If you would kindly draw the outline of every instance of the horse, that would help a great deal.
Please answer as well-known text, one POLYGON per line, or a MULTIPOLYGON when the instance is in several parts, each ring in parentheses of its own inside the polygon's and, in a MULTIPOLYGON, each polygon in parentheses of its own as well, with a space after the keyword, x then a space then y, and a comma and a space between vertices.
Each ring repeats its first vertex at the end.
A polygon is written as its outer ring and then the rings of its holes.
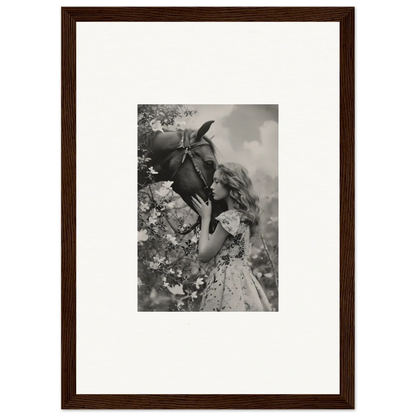
MULTIPOLYGON (((158 174, 154 176, 154 181, 173 181, 172 188, 192 210, 196 212, 191 199, 193 195, 199 195, 206 203, 211 196, 210 187, 213 181, 213 176, 218 164, 216 157, 216 150, 212 141, 205 136, 214 121, 207 121, 197 130, 186 129, 180 130, 171 130, 165 129, 156 131, 149 144, 148 162, 146 164, 148 168, 152 167, 158 174)), ((212 201, 212 210, 210 228, 211 233, 215 230, 216 222, 215 217, 227 209, 226 203, 222 201, 212 201)), ((138 170, 138 190, 152 182, 145 170, 138 170)), ((190 230, 194 228, 196 224, 190 230)))

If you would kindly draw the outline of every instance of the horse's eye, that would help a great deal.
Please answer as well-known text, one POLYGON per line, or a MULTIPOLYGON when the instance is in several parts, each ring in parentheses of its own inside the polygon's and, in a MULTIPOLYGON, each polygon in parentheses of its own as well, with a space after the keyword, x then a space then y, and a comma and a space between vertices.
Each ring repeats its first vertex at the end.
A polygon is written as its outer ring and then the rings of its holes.
POLYGON ((215 166, 215 162, 211 160, 206 161, 204 162, 205 166, 209 169, 213 169, 215 166))

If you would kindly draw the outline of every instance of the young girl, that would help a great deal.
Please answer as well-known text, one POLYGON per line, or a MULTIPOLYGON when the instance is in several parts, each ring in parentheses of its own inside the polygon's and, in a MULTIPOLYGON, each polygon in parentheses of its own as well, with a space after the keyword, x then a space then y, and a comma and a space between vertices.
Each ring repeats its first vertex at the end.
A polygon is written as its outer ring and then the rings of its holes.
POLYGON ((262 287, 248 266, 248 259, 250 252, 250 236, 255 230, 259 222, 259 216, 258 197, 254 194, 252 184, 247 171, 243 166, 237 163, 227 163, 219 165, 214 175, 212 187, 213 200, 225 200, 229 209, 215 218, 219 221, 215 231, 210 238, 208 232, 211 213, 211 200, 207 204, 198 196, 192 199, 194 206, 201 218, 201 233, 199 243, 199 260, 206 263, 215 257, 215 265, 207 281, 207 285, 202 297, 200 311, 272 311, 271 306, 262 287))

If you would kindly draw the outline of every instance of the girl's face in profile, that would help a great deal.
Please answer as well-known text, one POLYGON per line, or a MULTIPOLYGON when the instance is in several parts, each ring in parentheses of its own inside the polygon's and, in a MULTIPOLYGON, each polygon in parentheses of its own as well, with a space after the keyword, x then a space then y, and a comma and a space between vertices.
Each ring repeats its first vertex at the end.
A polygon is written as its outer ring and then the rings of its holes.
POLYGON ((220 182, 220 171, 216 170, 214 174, 213 181, 212 185, 211 186, 213 198, 215 201, 221 200, 227 197, 229 193, 228 189, 225 188, 220 182))

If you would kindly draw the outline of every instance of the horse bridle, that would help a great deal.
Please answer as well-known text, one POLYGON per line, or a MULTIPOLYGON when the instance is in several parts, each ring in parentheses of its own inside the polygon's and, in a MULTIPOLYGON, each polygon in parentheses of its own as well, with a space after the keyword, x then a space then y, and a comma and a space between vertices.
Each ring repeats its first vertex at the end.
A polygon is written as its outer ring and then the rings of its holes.
POLYGON ((200 178, 204 184, 204 190, 209 190, 210 188, 205 179, 201 171, 198 167, 195 161, 195 157, 191 150, 195 148, 206 145, 209 146, 208 142, 199 142, 191 144, 189 137, 189 132, 185 129, 183 132, 179 145, 177 146, 176 150, 184 149, 184 153, 180 164, 172 175, 170 181, 174 181, 174 178, 182 165, 183 165, 185 161, 187 156, 189 156, 195 170, 200 178))
MULTIPOLYGON (((183 165, 185 161, 187 156, 189 156, 195 170, 200 178, 204 184, 204 190, 209 190, 210 188, 205 179, 201 171, 198 167, 195 161, 195 157, 192 151, 194 148, 205 145, 210 146, 207 142, 199 142, 191 144, 190 141, 188 129, 184 129, 182 133, 181 141, 175 150, 185 150, 181 160, 180 164, 172 175, 170 181, 174 182, 174 179, 181 166, 183 165)), ((195 229, 200 222, 200 216, 197 220, 193 225, 182 231, 176 229, 167 216, 162 212, 165 219, 171 227, 175 233, 184 235, 195 229)), ((153 199, 153 193, 152 196, 153 199)))

